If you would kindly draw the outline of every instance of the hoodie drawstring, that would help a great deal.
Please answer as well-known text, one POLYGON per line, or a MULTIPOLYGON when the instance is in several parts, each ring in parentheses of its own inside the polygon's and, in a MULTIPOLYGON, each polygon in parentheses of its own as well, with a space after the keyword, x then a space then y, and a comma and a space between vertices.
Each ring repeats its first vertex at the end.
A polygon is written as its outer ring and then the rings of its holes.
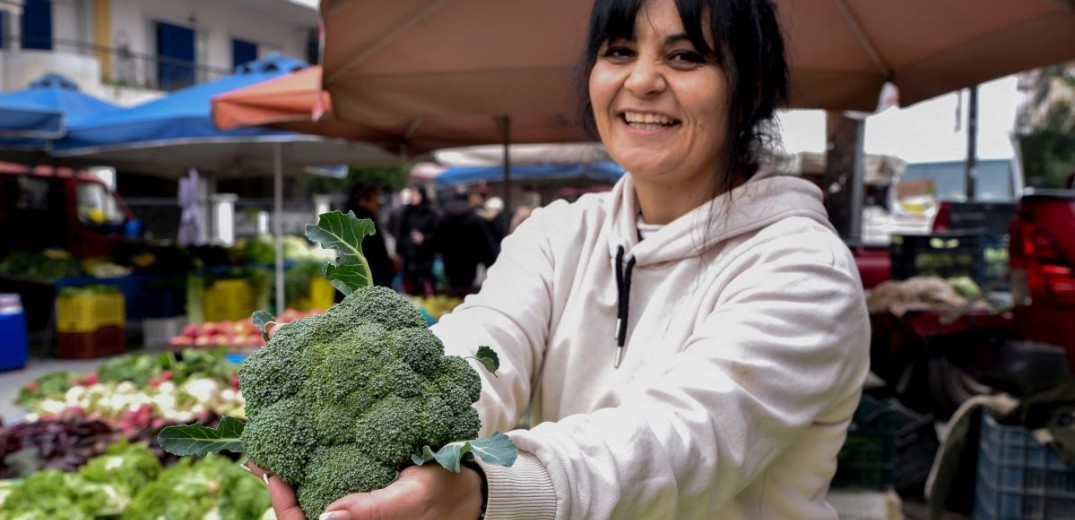
POLYGON ((613 368, 619 368, 623 357, 629 313, 629 298, 632 272, 635 264, 635 259, 633 255, 627 260, 625 269, 623 259, 625 251, 623 246, 618 246, 615 269, 617 288, 618 302, 616 332, 615 338, 617 347, 617 351, 613 368))

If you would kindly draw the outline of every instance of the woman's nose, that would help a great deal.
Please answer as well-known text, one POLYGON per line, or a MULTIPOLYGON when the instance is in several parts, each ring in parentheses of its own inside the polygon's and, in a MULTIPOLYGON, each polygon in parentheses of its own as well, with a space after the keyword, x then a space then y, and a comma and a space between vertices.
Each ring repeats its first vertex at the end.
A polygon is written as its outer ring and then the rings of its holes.
POLYGON ((625 87, 633 94, 639 97, 647 97, 662 92, 666 86, 665 79, 659 65, 650 60, 646 60, 641 59, 635 61, 625 83, 625 87))

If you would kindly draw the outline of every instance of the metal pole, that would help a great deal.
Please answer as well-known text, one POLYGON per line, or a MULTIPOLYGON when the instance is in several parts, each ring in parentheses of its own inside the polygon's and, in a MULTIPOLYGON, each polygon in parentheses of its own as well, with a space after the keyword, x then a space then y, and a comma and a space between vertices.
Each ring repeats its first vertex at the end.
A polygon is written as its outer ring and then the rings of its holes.
POLYGON ((273 221, 275 240, 275 311, 277 315, 281 314, 285 309, 284 266, 283 245, 283 180, 282 143, 275 143, 273 147, 274 159, 274 212, 273 221))
POLYGON ((965 181, 965 186, 966 190, 965 195, 967 201, 973 201, 976 197, 976 187, 978 174, 977 159, 978 115, 978 85, 973 85, 970 90, 968 113, 968 149, 966 162, 965 181))
POLYGON ((504 206, 503 211, 510 223, 511 216, 511 176, 510 171, 511 167, 510 152, 510 131, 511 121, 510 116, 503 116, 503 164, 504 192, 504 206))

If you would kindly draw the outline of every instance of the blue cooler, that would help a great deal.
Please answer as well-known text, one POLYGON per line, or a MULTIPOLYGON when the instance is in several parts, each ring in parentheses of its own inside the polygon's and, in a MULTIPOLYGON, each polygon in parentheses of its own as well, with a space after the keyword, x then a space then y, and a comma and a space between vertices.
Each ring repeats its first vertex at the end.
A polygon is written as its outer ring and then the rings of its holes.
POLYGON ((24 368, 27 360, 28 342, 25 314, 21 305, 21 300, 19 294, 0 294, 0 371, 24 368))

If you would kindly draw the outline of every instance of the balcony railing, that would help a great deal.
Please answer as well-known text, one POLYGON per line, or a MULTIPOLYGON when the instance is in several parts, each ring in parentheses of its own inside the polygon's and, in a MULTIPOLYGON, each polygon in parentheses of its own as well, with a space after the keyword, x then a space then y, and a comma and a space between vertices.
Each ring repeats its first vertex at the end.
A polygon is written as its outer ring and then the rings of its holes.
POLYGON ((51 49, 40 49, 43 45, 34 45, 35 42, 18 39, 5 41, 2 51, 10 51, 24 49, 28 51, 68 54, 97 58, 101 62, 102 82, 111 85, 154 90, 173 91, 196 84, 214 80, 232 74, 232 70, 226 68, 209 66, 195 62, 136 52, 127 47, 107 47, 81 41, 53 38, 51 42, 51 49))

